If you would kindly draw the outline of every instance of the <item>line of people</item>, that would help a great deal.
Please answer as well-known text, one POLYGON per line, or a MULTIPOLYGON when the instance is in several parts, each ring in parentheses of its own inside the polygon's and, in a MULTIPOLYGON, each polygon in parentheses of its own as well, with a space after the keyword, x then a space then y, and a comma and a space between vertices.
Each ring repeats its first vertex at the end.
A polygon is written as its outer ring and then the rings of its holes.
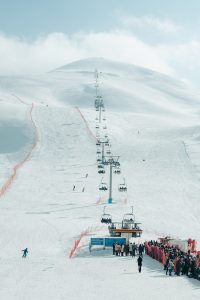
POLYGON ((164 270, 166 271, 166 275, 172 276, 173 272, 176 276, 185 275, 191 278, 196 278, 194 279, 200 280, 200 258, 198 254, 196 255, 192 253, 191 255, 190 250, 186 253, 180 250, 177 246, 170 245, 165 245, 160 242, 155 241, 152 241, 148 242, 148 246, 149 245, 157 247, 162 250, 164 250, 165 258, 166 258, 164 262, 164 270))
POLYGON ((134 243, 124 243, 126 244, 113 243, 113 255, 120 256, 130 256, 134 257, 137 255, 135 254, 143 255, 144 251, 144 246, 143 244, 137 245, 134 243))

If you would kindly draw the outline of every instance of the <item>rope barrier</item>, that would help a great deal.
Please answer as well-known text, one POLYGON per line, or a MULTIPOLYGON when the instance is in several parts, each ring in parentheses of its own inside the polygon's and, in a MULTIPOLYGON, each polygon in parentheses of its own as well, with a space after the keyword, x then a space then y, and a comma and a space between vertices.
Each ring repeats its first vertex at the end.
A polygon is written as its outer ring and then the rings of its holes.
POLYGON ((90 226, 92 227, 89 227, 84 231, 81 233, 79 239, 75 241, 74 245, 71 251, 70 250, 69 258, 72 258, 74 255, 77 249, 78 248, 81 241, 83 237, 87 236, 88 234, 92 232, 101 230, 105 228, 104 226, 94 226, 96 227, 90 226))

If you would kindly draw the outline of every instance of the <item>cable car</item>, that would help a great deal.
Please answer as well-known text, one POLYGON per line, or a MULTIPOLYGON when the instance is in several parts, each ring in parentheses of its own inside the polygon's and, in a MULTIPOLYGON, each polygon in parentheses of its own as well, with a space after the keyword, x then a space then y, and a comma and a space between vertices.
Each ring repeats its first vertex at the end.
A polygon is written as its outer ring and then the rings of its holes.
POLYGON ((101 223, 109 224, 112 223, 112 216, 109 214, 105 213, 105 210, 106 206, 104 206, 103 215, 102 213, 101 219, 101 223))
POLYGON ((98 149, 96 153, 99 154, 101 154, 101 151, 98 149))
POLYGON ((97 171, 99 172, 97 173, 101 174, 105 174, 105 170, 103 169, 101 169, 97 171))
POLYGON ((106 119, 104 116, 103 118, 104 122, 106 119))
POLYGON ((110 155, 112 153, 110 152, 112 151, 108 150, 107 149, 106 154, 110 155))
POLYGON ((109 146, 109 142, 107 142, 109 141, 105 142, 105 146, 109 146))
POLYGON ((97 116, 95 120, 98 121, 99 120, 97 116))
POLYGON ((114 174, 121 174, 121 171, 119 167, 118 167, 114 169, 114 174))
POLYGON ((132 208, 131 213, 128 213, 124 214, 123 219, 123 223, 130 223, 135 222, 135 215, 133 213, 133 206, 130 208, 132 208))
POLYGON ((97 159, 97 162, 101 162, 101 158, 99 156, 97 159))
MULTIPOLYGON (((99 186, 99 190, 102 191, 107 191, 108 189, 107 184, 102 181, 101 182, 99 186)), ((102 179, 103 181, 103 178, 102 179)))
POLYGON ((103 129, 107 129, 107 128, 106 124, 104 127, 103 125, 103 129))
POLYGON ((100 146, 100 142, 98 141, 97 140, 96 146, 100 146))
POLYGON ((127 186, 125 182, 125 178, 124 181, 124 183, 120 184, 119 183, 118 190, 120 192, 126 192, 127 190, 127 186))
POLYGON ((99 129, 99 125, 96 125, 96 129, 99 129))
POLYGON ((103 169, 104 167, 104 165, 100 164, 98 166, 99 169, 103 169))

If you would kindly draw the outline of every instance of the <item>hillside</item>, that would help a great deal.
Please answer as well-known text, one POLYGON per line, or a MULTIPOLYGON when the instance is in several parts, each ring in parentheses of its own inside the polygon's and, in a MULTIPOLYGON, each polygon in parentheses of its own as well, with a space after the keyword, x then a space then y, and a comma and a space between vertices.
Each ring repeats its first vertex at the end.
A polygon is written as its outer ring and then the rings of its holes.
MULTIPOLYGON (((88 243, 91 235, 107 235, 107 226, 100 223, 103 206, 107 203, 108 193, 98 189, 102 176, 97 173, 96 156, 96 112, 94 108, 95 90, 94 70, 101 72, 99 89, 106 107, 104 124, 108 129, 102 129, 101 134, 109 134, 112 154, 120 156, 122 174, 113 177, 113 204, 106 208, 117 221, 133 206, 137 221, 141 221, 144 232, 141 241, 168 235, 185 239, 192 237, 200 241, 199 220, 200 210, 199 199, 200 189, 199 185, 200 121, 200 99, 198 93, 177 80, 133 65, 93 58, 72 63, 35 78, 31 76, 27 77, 0 77, 0 137, 2 142, 0 146, 0 181, 1 187, 0 210, 1 239, 0 256, 0 280, 1 284, 0 299, 73 299, 109 299, 114 296, 117 300, 138 298, 145 299, 170 299, 172 294, 177 295, 176 299, 197 299, 199 285, 197 281, 186 278, 165 278, 161 265, 145 256, 142 274, 138 275, 136 263, 132 258, 116 258, 106 252, 96 252, 90 255, 88 251, 88 243), (76 240, 83 231, 88 231, 73 259, 69 259, 69 254, 76 240), (125 177, 129 192, 122 195, 117 188, 125 177), (26 261, 21 259, 21 249, 29 248, 30 254, 26 261), (145 290, 141 298, 141 291, 145 285, 145 290)), ((108 171, 103 179, 108 183, 108 171)))

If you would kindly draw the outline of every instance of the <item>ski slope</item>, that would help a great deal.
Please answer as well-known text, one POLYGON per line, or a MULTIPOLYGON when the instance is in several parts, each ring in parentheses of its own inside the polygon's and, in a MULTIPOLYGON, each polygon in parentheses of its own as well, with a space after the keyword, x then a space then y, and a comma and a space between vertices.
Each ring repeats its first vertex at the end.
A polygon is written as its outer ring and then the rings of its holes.
MULTIPOLYGON (((96 114, 94 107, 94 71, 96 67, 101 73, 99 86, 106 107, 105 118, 106 130, 102 129, 102 134, 107 133, 110 139, 112 154, 119 155, 123 174, 113 176, 113 204, 107 207, 107 211, 112 214, 114 220, 120 220, 133 204, 137 222, 141 221, 144 232, 141 241, 165 235, 186 239, 191 237, 200 241, 199 220, 200 210, 199 199, 200 189, 199 184, 200 166, 199 162, 200 144, 200 107, 199 92, 174 79, 149 70, 130 65, 95 58, 75 62, 38 77, 0 77, 0 188, 12 177, 14 166, 20 165, 11 183, 0 198, 0 224, 1 228, 0 249, 0 299, 28 299, 73 299, 132 299, 171 299, 173 294, 174 299, 199 299, 199 282, 185 277, 177 278, 166 277, 160 264, 145 256, 142 273, 138 274, 136 261, 129 257, 113 257, 109 251, 97 251, 89 254, 88 243, 91 236, 108 234, 106 225, 100 224, 100 217, 104 206, 108 198, 108 193, 97 190, 102 177, 97 173, 95 136, 96 114), (69 253, 82 232, 86 232, 73 258, 69 260, 69 253), (128 187, 128 193, 122 195, 116 189, 125 177, 128 187), (21 259, 22 251, 26 246, 30 251, 27 259, 21 259)), ((103 179, 108 183, 108 171, 103 179)))

